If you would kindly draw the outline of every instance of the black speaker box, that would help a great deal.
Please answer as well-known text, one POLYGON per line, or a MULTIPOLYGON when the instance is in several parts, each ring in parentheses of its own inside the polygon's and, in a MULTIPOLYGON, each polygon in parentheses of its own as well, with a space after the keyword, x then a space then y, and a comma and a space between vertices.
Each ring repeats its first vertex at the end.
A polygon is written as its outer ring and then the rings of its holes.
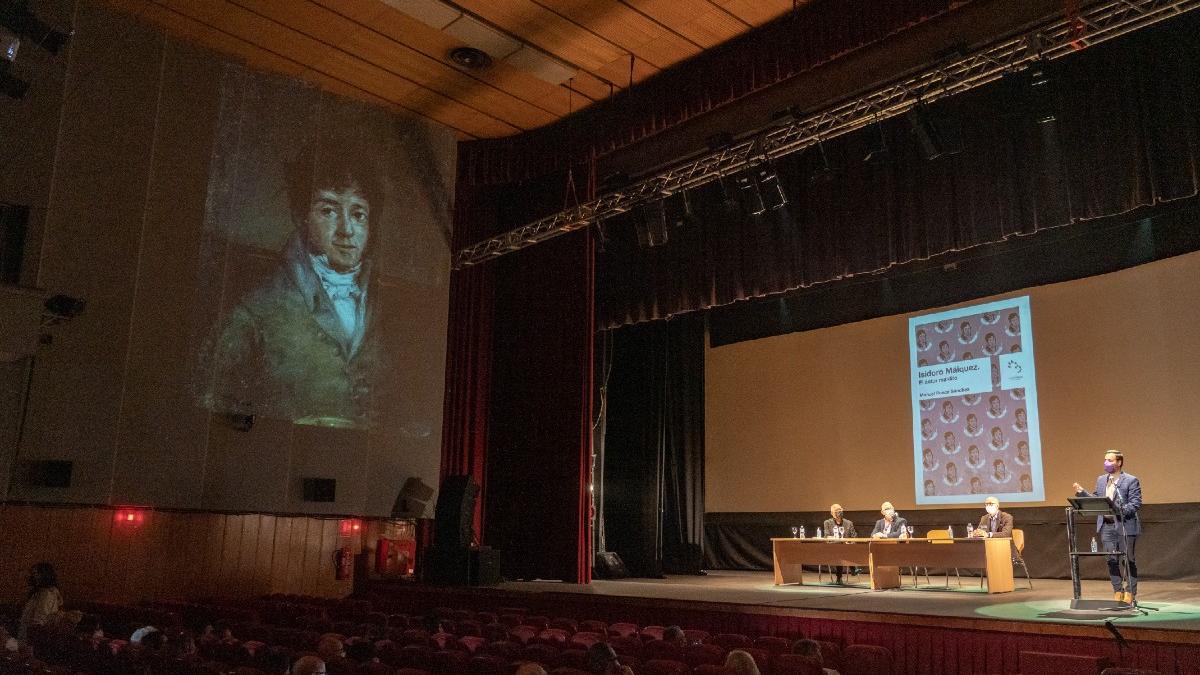
POLYGON ((334 502, 336 498, 336 479, 324 478, 304 478, 302 494, 304 501, 313 502, 334 502))
POLYGON ((595 562, 593 571, 596 578, 603 579, 614 579, 627 578, 629 574, 623 562, 618 554, 610 551, 611 552, 599 552, 595 554, 595 562))
POLYGON ((489 547, 483 547, 471 550, 469 577, 468 583, 473 586, 494 586, 500 584, 502 579, 500 567, 500 551, 489 547))
POLYGON ((27 468, 28 484, 35 487, 66 488, 70 487, 73 470, 73 462, 64 460, 35 460, 28 462, 27 468))
POLYGON ((437 586, 467 586, 470 569, 470 550, 466 547, 434 545, 425 551, 422 562, 422 577, 426 583, 437 586))
POLYGON ((469 547, 473 537, 473 520, 475 501, 480 489, 470 475, 457 475, 445 477, 439 492, 435 510, 435 521, 434 544, 439 547, 469 547))

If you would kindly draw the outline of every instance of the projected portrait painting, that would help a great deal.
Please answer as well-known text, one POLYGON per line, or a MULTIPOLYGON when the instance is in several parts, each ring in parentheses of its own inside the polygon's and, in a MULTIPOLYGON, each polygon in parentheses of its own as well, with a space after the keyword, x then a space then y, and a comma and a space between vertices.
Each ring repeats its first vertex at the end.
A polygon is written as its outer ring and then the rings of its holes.
POLYGON ((981 492, 998 495, 1009 501, 1038 501, 1042 500, 1040 442, 1037 431, 1035 380, 1030 336, 1021 328, 1028 325, 1028 301, 1025 297, 910 319, 910 354, 912 365, 913 409, 918 503, 953 503, 973 500, 981 492), (939 341, 940 359, 922 362, 922 336, 936 333, 948 336, 939 341), (938 442, 931 453, 931 439, 938 442))
POLYGON ((212 305, 201 320, 208 324, 198 358, 197 400, 211 411, 282 419, 307 426, 371 428, 387 419, 412 436, 429 434, 434 391, 440 391, 442 336, 432 318, 445 308, 446 241, 452 161, 419 124, 408 128, 393 116, 304 88, 248 75, 229 85, 241 93, 236 110, 225 115, 209 191, 207 276, 212 305))

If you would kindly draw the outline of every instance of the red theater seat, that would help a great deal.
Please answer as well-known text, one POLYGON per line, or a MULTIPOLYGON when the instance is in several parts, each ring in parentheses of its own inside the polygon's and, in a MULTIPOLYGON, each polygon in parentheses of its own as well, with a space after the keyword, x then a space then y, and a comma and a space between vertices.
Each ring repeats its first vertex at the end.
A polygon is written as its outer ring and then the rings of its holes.
POLYGON ((641 657, 647 660, 659 660, 684 661, 683 655, 683 651, 678 645, 665 642, 660 639, 655 639, 643 644, 641 652, 641 657))
POLYGON ((719 665, 723 664, 726 656, 726 650, 715 644, 694 644, 684 648, 684 661, 690 666, 694 667, 705 664, 714 665, 719 665))
POLYGON ((740 634, 725 633, 721 633, 710 636, 706 642, 712 644, 719 646, 725 650, 742 649, 753 646, 753 642, 748 636, 740 634))
POLYGON ((884 647, 872 645, 855 645, 847 645, 842 652, 842 667, 839 672, 843 675, 873 675, 891 673, 893 669, 893 659, 890 650, 884 647))
POLYGON ((785 638, 770 636, 762 636, 754 639, 753 646, 767 651, 772 654, 777 654, 790 653, 792 641, 785 638))
MULTIPOLYGON (((776 675, 824 675, 823 667, 815 658, 794 654, 779 654, 772 660, 772 672, 776 675)), ((877 675, 881 673, 890 672, 890 671, 877 671, 877 675)))
POLYGON ((637 671, 638 675, 687 675, 691 669, 687 664, 679 661, 664 659, 653 659, 643 663, 637 671))
POLYGON ((623 637, 634 636, 638 635, 640 631, 638 624, 627 622, 614 623, 608 626, 608 632, 610 635, 623 637))

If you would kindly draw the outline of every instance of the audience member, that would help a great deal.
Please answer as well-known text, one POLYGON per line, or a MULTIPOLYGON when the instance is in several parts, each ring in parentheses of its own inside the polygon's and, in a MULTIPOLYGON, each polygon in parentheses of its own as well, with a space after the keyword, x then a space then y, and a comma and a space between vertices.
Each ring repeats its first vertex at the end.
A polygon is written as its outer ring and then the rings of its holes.
POLYGON ((49 562, 40 562, 31 567, 28 582, 30 589, 17 626, 17 640, 27 640, 29 627, 42 626, 56 619, 63 605, 63 598, 58 586, 57 576, 54 568, 49 562))
POLYGON ((302 657, 296 661, 291 670, 291 675, 327 675, 326 665, 322 659, 316 656, 309 655, 302 657))
POLYGON ((752 656, 748 652, 741 650, 733 650, 728 653, 724 664, 725 668, 730 669, 738 675, 760 675, 760 671, 752 656))
POLYGON ((820 645, 817 641, 809 639, 799 639, 793 645, 792 653, 810 658, 821 666, 825 675, 839 675, 838 671, 825 667, 820 645))
POLYGON ((628 666, 624 666, 619 663, 618 657, 611 645, 606 642, 595 642, 587 651, 587 663, 589 672, 599 675, 633 675, 633 671, 628 666))
POLYGON ((672 625, 664 628, 661 639, 665 642, 676 645, 682 649, 688 645, 688 641, 684 631, 679 625, 672 625))
POLYGON ((547 671, 539 664, 535 662, 527 662, 521 664, 514 673, 514 675, 547 675, 547 671))

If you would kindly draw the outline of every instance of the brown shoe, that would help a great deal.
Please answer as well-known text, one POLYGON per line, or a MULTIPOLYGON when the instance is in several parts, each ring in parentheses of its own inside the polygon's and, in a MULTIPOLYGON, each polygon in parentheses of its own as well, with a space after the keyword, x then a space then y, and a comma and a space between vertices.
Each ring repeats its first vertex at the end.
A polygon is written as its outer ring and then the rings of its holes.
POLYGON ((1124 601, 1126 596, 1125 592, 1118 590, 1114 592, 1114 600, 1120 602, 1124 601))
POLYGON ((1123 594, 1123 601, 1128 604, 1133 605, 1135 597, 1132 593, 1127 592, 1123 594))

